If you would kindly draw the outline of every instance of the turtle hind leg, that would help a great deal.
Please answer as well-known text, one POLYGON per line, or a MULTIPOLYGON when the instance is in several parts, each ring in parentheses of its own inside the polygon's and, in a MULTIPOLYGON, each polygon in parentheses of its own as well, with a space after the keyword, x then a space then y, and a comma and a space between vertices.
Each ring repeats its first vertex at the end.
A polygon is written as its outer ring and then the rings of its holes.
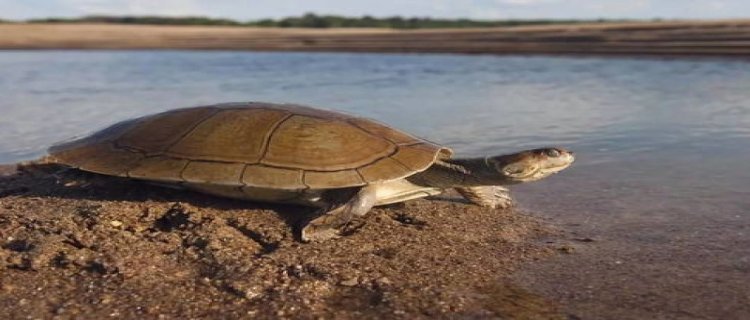
POLYGON ((461 194, 467 200, 479 206, 493 208, 501 208, 503 209, 512 207, 514 203, 507 188, 499 186, 478 186, 474 187, 459 187, 455 188, 457 192, 461 194))
POLYGON ((302 226, 301 233, 301 240, 304 242, 317 241, 322 241, 337 237, 340 230, 356 216, 363 216, 376 204, 376 195, 374 186, 366 186, 358 189, 329 190, 324 195, 324 199, 321 203, 323 207, 317 212, 315 217, 302 226))

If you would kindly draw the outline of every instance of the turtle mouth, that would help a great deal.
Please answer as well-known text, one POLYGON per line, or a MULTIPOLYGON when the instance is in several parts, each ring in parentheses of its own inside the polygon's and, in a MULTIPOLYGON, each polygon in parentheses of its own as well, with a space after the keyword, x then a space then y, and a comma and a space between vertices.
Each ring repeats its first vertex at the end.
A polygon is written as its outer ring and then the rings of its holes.
POLYGON ((541 168, 531 172, 527 175, 515 177, 518 181, 534 181, 542 179, 551 175, 556 174, 568 167, 568 165, 561 166, 544 168, 541 168))
POLYGON ((567 168, 575 161, 575 157, 573 152, 566 151, 555 158, 549 158, 545 161, 543 166, 538 170, 524 178, 531 180, 540 179, 544 178, 551 175, 556 174, 563 170, 567 168))
POLYGON ((563 165, 565 166, 561 166, 550 168, 540 169, 537 174, 542 176, 543 177, 550 176, 548 175, 556 174, 565 169, 570 165, 563 165))
POLYGON ((545 176, 557 173, 569 167, 575 161, 575 157, 572 152, 568 152, 565 156, 555 159, 557 161, 550 161, 549 166, 543 168, 539 170, 539 173, 545 176))

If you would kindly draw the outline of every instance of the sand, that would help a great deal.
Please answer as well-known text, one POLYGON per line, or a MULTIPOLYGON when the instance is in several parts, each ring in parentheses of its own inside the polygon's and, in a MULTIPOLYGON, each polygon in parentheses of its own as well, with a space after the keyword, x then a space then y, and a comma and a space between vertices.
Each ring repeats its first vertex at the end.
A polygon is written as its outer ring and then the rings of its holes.
POLYGON ((634 22, 507 27, 501 28, 420 30, 362 29, 295 29, 207 26, 169 26, 90 24, 0 24, 0 49, 194 49, 217 50, 290 51, 362 52, 455 53, 496 54, 533 54, 698 55, 747 56, 750 52, 750 20, 719 20, 708 21, 634 22))
POLYGON ((300 243, 295 237, 294 226, 310 209, 290 206, 268 205, 232 200, 73 171, 16 171, 14 166, 2 166, 0 178, 0 305, 6 319, 51 318, 103 319, 108 317, 177 319, 190 318, 291 318, 295 319, 460 318, 564 319, 557 306, 509 281, 509 276, 519 264, 565 252, 566 246, 554 240, 558 234, 544 222, 522 212, 479 208, 448 197, 420 200, 373 210, 368 216, 351 224, 343 238, 321 243, 300 243))

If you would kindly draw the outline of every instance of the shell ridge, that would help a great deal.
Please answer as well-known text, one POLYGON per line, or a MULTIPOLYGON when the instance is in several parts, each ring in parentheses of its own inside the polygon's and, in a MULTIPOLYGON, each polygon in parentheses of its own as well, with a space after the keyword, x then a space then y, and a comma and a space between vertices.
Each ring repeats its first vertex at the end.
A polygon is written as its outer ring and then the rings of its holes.
POLYGON ((182 168, 181 169, 178 176, 182 181, 180 181, 181 185, 183 183, 189 182, 184 177, 184 172, 188 167, 192 160, 186 159, 186 161, 182 168))
POLYGON ((213 112, 209 114, 204 118, 198 121, 188 130, 184 133, 177 139, 173 142, 166 146, 161 153, 166 153, 171 151, 169 150, 179 143, 199 126, 222 111, 222 109, 215 108, 213 112))
POLYGON ((310 185, 307 184, 305 180, 307 172, 305 171, 307 170, 300 170, 301 172, 300 183, 305 186, 305 188, 306 190, 311 189, 310 185))
POLYGON ((396 158, 392 157, 389 157, 401 166, 410 171, 412 171, 414 170, 410 168, 402 162, 396 158))
POLYGON ((360 168, 356 168, 354 169, 357 173, 362 179, 365 183, 366 184, 370 183, 364 176, 360 171, 361 167, 360 168))
POLYGON ((250 166, 249 164, 245 164, 239 178, 240 178, 241 187, 244 187, 249 186, 245 181, 245 175, 249 166, 250 166))
MULTIPOLYGON (((324 170, 306 169, 302 169, 295 167, 279 165, 266 164, 262 163, 242 163, 251 166, 257 166, 273 168, 281 169, 294 170, 298 170, 310 172, 321 173, 332 173, 353 170, 357 168, 340 169, 334 170, 324 170)), ((364 165, 362 167, 370 165, 378 161, 389 157, 388 155, 371 162, 364 165)), ((239 162, 226 162, 229 163, 241 163, 239 162)), ((204 161, 207 162, 217 162, 215 161, 204 161)), ((199 160, 202 161, 204 160, 199 160)))
MULTIPOLYGON (((127 178, 127 172, 136 165, 145 159, 145 155, 141 152, 135 152, 123 148, 119 148, 115 145, 114 141, 104 141, 101 145, 105 145, 113 150, 118 151, 129 153, 139 154, 140 158, 131 163, 128 164, 127 167, 117 171, 113 171, 113 173, 106 173, 106 174, 116 176, 121 176, 125 175, 127 178)), ((87 167, 90 167, 96 163, 95 159, 90 158, 80 162, 76 168, 86 170, 88 171, 87 167)), ((104 174, 103 172, 91 170, 91 172, 99 173, 104 174)))
POLYGON ((190 183, 194 183, 229 186, 242 186, 243 184, 240 178, 245 169, 245 164, 237 162, 232 163, 236 165, 242 165, 242 168, 236 173, 231 171, 231 175, 226 175, 226 171, 218 175, 211 175, 216 172, 216 167, 210 168, 217 162, 200 160, 189 160, 187 164, 180 173, 180 178, 190 183), (188 170, 190 173, 187 179, 184 175, 188 170))
POLYGON ((187 159, 186 158, 186 162, 184 166, 180 171, 178 177, 184 182, 189 182, 184 176, 184 172, 185 172, 189 165, 193 160, 187 159))
POLYGON ((357 167, 371 164, 397 152, 397 145, 392 141, 384 138, 381 134, 377 134, 355 125, 348 121, 349 117, 340 117, 336 114, 329 117, 314 116, 292 110, 293 114, 285 123, 280 124, 269 141, 267 149, 259 163, 284 168, 294 168, 317 172, 334 172, 353 169, 357 167), (318 138, 314 141, 311 137, 318 138))
POLYGON ((355 168, 354 170, 363 182, 364 184, 362 185, 367 184, 367 181, 364 176, 359 170, 359 168, 355 168))
POLYGON ((400 146, 407 147, 422 144, 426 141, 417 141, 415 142, 410 142, 398 144, 400 146))
POLYGON ((369 166, 378 162, 386 158, 390 158, 394 155, 398 153, 400 150, 401 149, 397 146, 399 145, 394 145, 395 148, 394 149, 391 153, 382 157, 376 159, 368 163, 362 165, 356 168, 357 169, 363 168, 369 166))
POLYGON ((130 165, 122 172, 126 177, 131 178, 130 173, 133 169, 137 168, 144 160, 150 158, 150 157, 145 151, 138 148, 129 147, 125 146, 121 146, 115 138, 114 140, 110 141, 111 147, 118 150, 122 150, 128 152, 132 152, 141 154, 142 158, 130 165))
POLYGON ((146 155, 135 164, 127 169, 125 173, 127 177, 135 179, 144 180, 150 180, 143 177, 132 177, 131 172, 140 168, 143 162, 144 161, 155 158, 164 158, 176 161, 185 161, 185 162, 179 172, 176 179, 169 177, 161 177, 156 180, 163 181, 168 181, 173 183, 180 184, 187 181, 182 177, 182 173, 187 167, 191 160, 182 158, 178 158, 170 156, 164 155, 146 155))
POLYGON ((276 122, 272 128, 268 131, 267 135, 264 139, 262 147, 262 151, 256 163, 262 163, 268 151, 271 139, 276 132, 281 126, 281 125, 296 114, 292 113, 286 113, 288 114, 276 122))
MULTIPOLYGON (((372 132, 352 121, 348 120, 345 121, 345 122, 363 131, 371 136, 381 139, 385 140, 398 147, 398 143, 392 140, 387 137, 380 135, 378 135, 372 132)), ((376 121, 364 118, 358 118, 361 120, 376 122, 376 121)))

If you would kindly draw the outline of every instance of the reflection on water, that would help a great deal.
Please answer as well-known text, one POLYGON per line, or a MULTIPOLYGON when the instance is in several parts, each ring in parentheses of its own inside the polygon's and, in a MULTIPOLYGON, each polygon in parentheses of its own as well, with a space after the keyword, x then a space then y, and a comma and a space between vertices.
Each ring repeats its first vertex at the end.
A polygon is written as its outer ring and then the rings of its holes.
MULTIPOLYGON (((549 145, 563 145, 577 152, 579 161, 568 172, 544 182, 516 188, 524 206, 568 224, 577 231, 613 240, 600 245, 600 255, 618 251, 637 259, 656 249, 674 253, 685 249, 683 243, 708 253, 714 266, 737 266, 721 269, 704 263, 695 272, 716 275, 714 286, 726 285, 721 279, 743 278, 750 282, 749 270, 750 180, 750 63, 728 60, 692 60, 411 55, 275 53, 210 52, 30 52, 0 52, 0 163, 39 157, 47 145, 125 118, 178 107, 233 101, 293 102, 328 107, 371 117, 451 147, 468 156, 549 145), (638 252, 628 249, 621 244, 637 244, 638 252)), ((640 265, 665 267, 642 259, 640 265)))

